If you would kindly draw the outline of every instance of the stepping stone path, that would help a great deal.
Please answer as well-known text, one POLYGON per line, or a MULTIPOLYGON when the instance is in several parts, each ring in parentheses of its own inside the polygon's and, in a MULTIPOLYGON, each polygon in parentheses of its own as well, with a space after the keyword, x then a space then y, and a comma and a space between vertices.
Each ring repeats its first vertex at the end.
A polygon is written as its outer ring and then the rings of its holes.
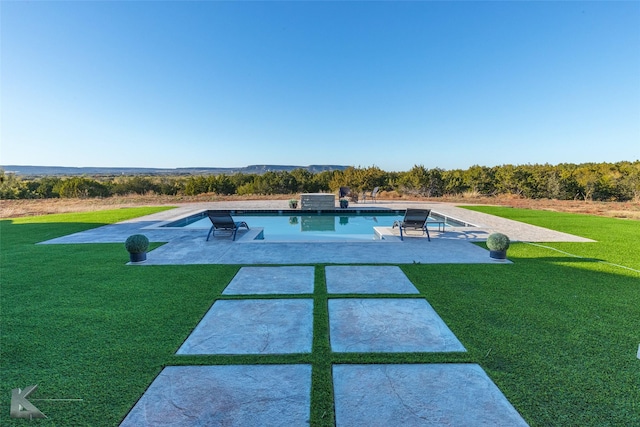
POLYGON ((335 352, 462 352, 466 350, 425 299, 394 299, 390 298, 372 299, 349 298, 351 299, 330 299, 328 303, 330 324, 331 349, 335 352))
POLYGON ((217 300, 177 353, 182 355, 191 354, 271 354, 310 353, 312 346, 313 312, 313 299, 269 299, 265 300, 217 300))
POLYGON ((279 425, 300 426, 308 424, 311 381, 311 365, 232 365, 228 366, 173 366, 165 367, 121 425, 125 427, 160 426, 265 426, 274 425, 274 419, 279 425))
MULTIPOLYGON (((478 364, 337 364, 332 367, 336 426, 528 426, 478 364)), ((124 420, 121 426, 300 426, 309 424, 311 401, 311 365, 292 363, 280 365, 168 366, 162 371, 124 420)), ((218 299, 176 353, 180 355, 216 355, 309 354, 313 349, 314 267, 293 266, 289 267, 243 267, 223 292, 223 296, 244 295, 243 299, 218 299)), ((326 266, 325 271, 328 302, 330 346, 333 352, 375 353, 430 352, 465 352, 464 347, 424 298, 410 296, 419 292, 397 266, 326 266)))
POLYGON ((333 371, 335 393, 336 421, 337 426, 527 426, 523 420, 478 364, 431 364, 391 365, 334 365, 333 371))
POLYGON ((365 267, 357 266, 326 266, 325 271, 327 290, 329 294, 418 294, 419 292, 402 271, 398 267, 390 266, 369 266, 365 267))
POLYGON ((277 294, 313 294, 314 288, 314 266, 302 267, 242 267, 237 274, 223 292, 223 295, 254 295, 277 294))

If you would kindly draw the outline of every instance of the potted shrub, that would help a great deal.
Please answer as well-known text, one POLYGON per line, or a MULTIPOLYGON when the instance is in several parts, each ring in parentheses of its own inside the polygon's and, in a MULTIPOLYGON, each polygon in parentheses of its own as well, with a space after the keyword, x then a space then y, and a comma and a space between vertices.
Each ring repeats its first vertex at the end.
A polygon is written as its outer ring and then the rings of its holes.
POLYGON ((292 209, 296 209, 298 204, 298 200, 296 199, 290 199, 289 202, 289 208, 292 209))
POLYGON ((340 208, 348 208, 349 200, 344 198, 339 200, 340 206, 340 208))
POLYGON ((510 245, 510 241, 507 235, 501 233, 495 232, 488 236, 486 244, 490 251, 490 257, 496 259, 502 260, 506 259, 506 252, 510 245))
POLYGON ((146 252, 149 246, 149 242, 148 238, 144 235, 140 234, 136 234, 128 237, 125 242, 125 247, 129 253, 131 262, 141 262, 146 260, 146 252))

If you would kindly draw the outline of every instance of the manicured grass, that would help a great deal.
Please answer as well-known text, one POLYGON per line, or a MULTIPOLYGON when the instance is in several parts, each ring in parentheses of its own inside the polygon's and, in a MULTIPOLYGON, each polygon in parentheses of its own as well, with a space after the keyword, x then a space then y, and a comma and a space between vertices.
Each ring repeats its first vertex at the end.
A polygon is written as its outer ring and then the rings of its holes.
MULTIPOLYGON (((463 265, 402 265, 405 273, 465 346, 469 353, 339 354, 330 351, 324 265, 315 266, 313 350, 311 354, 236 356, 175 356, 175 352, 216 299, 224 298, 256 298, 220 295, 241 266, 215 265, 193 266, 126 266, 128 255, 121 244, 38 245, 34 243, 122 219, 123 211, 135 216, 151 212, 123 210, 86 214, 53 216, 0 222, 1 265, 0 322, 0 382, 3 386, 0 425, 23 425, 26 421, 9 419, 10 389, 40 384, 33 398, 82 398, 83 402, 33 401, 50 418, 36 421, 44 425, 117 425, 164 366, 200 364, 307 363, 312 365, 311 425, 333 426, 334 418, 331 366, 336 363, 479 363, 531 426, 614 426, 640 425, 640 361, 636 357, 640 336, 640 274, 587 259, 572 258, 544 248, 518 243, 508 250, 513 264, 463 265)), ((597 218, 574 215, 557 220, 553 213, 541 212, 537 220, 599 241, 585 244, 552 244, 566 251, 589 257, 594 250, 600 259, 633 267, 634 256, 640 231, 629 230, 627 221, 617 220, 605 225, 597 218), (586 235, 570 228, 581 221, 581 228, 597 234, 586 235)))
MULTIPOLYGON (((640 270, 640 252, 637 248, 640 237, 640 222, 635 220, 609 218, 580 214, 575 214, 503 207, 485 206, 462 206, 467 209, 486 213, 583 237, 595 240, 599 243, 545 243, 546 246, 550 246, 572 254, 605 261, 640 270)), ((556 257, 564 255, 556 253, 556 257)))

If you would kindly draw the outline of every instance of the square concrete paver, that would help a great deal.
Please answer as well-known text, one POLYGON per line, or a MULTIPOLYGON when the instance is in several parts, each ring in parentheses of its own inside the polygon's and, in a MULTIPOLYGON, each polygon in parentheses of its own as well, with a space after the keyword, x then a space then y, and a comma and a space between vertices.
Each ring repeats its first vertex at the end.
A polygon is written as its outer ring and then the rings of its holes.
POLYGON ((284 426, 282 427, 309 425, 310 407, 311 365, 228 365, 226 366, 172 366, 164 368, 122 423, 120 427, 161 426, 284 426))
POLYGON ((293 267, 242 267, 237 274, 223 292, 223 294, 235 294, 239 295, 256 294, 313 294, 314 290, 314 266, 295 266, 293 267))
POLYGON ((269 354, 310 353, 312 347, 313 299, 268 299, 264 300, 217 300, 177 352, 177 354, 269 354))
POLYGON ((372 299, 330 299, 328 303, 330 326, 331 349, 336 352, 462 352, 467 351, 426 300, 414 298, 398 299, 388 298, 372 299))
POLYGON ((527 426, 527 424, 482 369, 477 364, 416 364, 414 365, 334 365, 333 373, 336 419, 336 426, 497 426, 512 427, 527 426))
POLYGON ((325 268, 327 291, 332 294, 346 294, 350 293, 357 294, 387 293, 394 294, 415 294, 419 292, 398 266, 329 266, 325 268))

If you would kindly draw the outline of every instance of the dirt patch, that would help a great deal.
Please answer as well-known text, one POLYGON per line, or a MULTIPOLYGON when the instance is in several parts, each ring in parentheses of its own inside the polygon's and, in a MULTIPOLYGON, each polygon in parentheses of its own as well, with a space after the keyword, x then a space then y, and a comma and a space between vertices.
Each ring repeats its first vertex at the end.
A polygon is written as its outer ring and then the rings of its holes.
POLYGON ((609 217, 640 220, 640 203, 636 202, 604 202, 572 200, 530 199, 525 199, 505 197, 480 197, 478 198, 444 198, 430 199, 436 201, 444 201, 462 204, 509 206, 510 207, 528 209, 585 214, 609 217))
MULTIPOLYGON (((157 195, 117 197, 90 199, 49 199, 27 200, 1 200, 0 205, 0 218, 11 218, 59 213, 82 212, 140 206, 167 206, 194 203, 221 201, 258 200, 286 200, 297 197, 290 195, 255 196, 219 196, 211 194, 190 197, 184 196, 161 196, 157 195)), ((640 220, 640 202, 605 202, 552 200, 544 199, 524 199, 509 197, 459 197, 421 198, 401 197, 394 194, 384 194, 379 195, 379 201, 390 200, 412 200, 446 202, 462 204, 467 204, 507 206, 518 208, 587 214, 610 217, 640 220)))
POLYGON ((292 195, 258 196, 253 197, 237 196, 221 196, 209 194, 194 196, 136 195, 118 197, 81 199, 43 199, 21 200, 0 200, 0 218, 11 218, 61 213, 82 212, 141 206, 171 206, 194 203, 241 200, 290 200, 292 195))

